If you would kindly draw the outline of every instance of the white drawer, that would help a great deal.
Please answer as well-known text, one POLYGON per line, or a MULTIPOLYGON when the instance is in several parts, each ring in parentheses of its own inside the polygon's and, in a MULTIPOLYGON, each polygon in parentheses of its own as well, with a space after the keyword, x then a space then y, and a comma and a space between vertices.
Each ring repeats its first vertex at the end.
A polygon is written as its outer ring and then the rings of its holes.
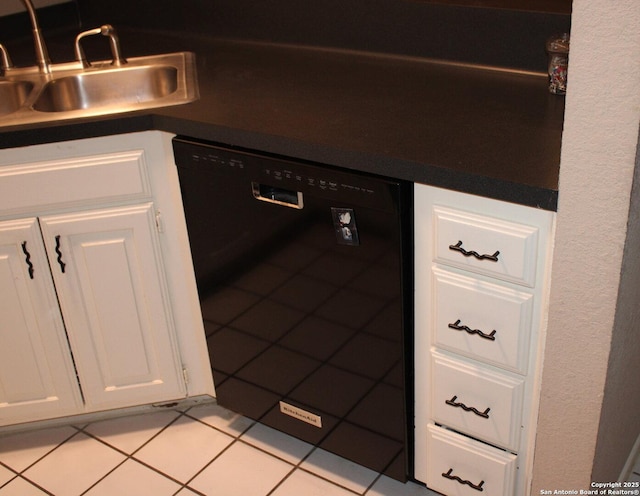
POLYGON ((533 295, 495 284, 439 269, 433 267, 434 300, 434 329, 433 338, 436 346, 522 374, 526 375, 532 313, 533 295))
POLYGON ((531 287, 535 285, 537 258, 538 228, 437 206, 433 208, 434 222, 434 255, 435 261, 531 287))
POLYGON ((427 487, 449 496, 476 496, 481 493, 493 496, 513 496, 517 461, 516 456, 444 429, 434 425, 428 425, 427 452, 427 487))
POLYGON ((524 383, 523 379, 513 377, 493 371, 482 366, 457 360, 434 351, 432 362, 432 372, 433 382, 431 408, 433 412, 431 416, 437 423, 445 425, 466 434, 505 448, 517 451, 521 424, 524 383))
POLYGON ((106 154, 102 155, 0 167, 0 210, 3 214, 16 213, 58 207, 70 207, 78 205, 94 205, 105 202, 147 198, 151 193, 143 150, 133 150, 127 152, 106 154))

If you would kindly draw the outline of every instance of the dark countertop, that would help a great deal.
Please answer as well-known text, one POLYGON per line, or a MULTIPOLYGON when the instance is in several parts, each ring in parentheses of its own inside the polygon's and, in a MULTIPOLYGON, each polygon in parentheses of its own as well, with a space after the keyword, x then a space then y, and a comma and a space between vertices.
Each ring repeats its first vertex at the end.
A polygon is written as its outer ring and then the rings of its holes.
MULTIPOLYGON (((427 59, 289 45, 227 40, 126 29, 119 32, 124 53, 129 56, 184 50, 195 51, 197 58, 200 100, 186 105, 100 118, 0 129, 0 148, 156 129, 196 138, 409 180, 550 210, 556 209, 564 99, 547 92, 545 75, 445 63, 427 59)), ((48 44, 54 62, 70 60, 73 35, 61 35, 48 44)))

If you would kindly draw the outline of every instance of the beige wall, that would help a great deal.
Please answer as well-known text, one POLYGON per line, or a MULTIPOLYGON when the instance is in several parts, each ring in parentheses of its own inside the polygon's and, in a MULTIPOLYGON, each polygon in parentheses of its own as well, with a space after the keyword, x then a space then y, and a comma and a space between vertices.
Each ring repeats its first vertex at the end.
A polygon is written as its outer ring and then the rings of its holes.
POLYGON ((640 149, 636 159, 636 168, 630 209, 626 243, 623 260, 621 280, 606 384, 592 477, 596 480, 605 480, 608 474, 613 473, 625 462, 624 455, 630 451, 636 435, 640 432, 640 240, 640 149))
MULTIPOLYGON (((640 5, 637 0, 574 0, 568 89, 561 161, 560 190, 548 331, 545 354, 532 495, 540 494, 543 489, 588 489, 593 477, 608 481, 616 480, 638 432, 637 416, 640 409, 640 383, 637 365, 630 363, 620 365, 618 358, 627 360, 624 350, 626 340, 638 342, 637 307, 624 300, 616 317, 616 312, 640 122, 640 5), (628 379, 635 395, 625 396, 623 376, 633 370, 634 374, 628 379), (635 320, 635 325, 626 323, 626 315, 635 320), (604 460, 611 462, 594 468, 594 460, 599 464, 604 460), (618 415, 624 408, 627 413, 618 415)), ((635 272, 640 262, 637 257, 625 260, 635 272)), ((627 292, 638 281, 634 276, 623 284, 627 292)), ((637 232, 629 240, 637 242, 637 232)))
MULTIPOLYGON (((0 16, 6 15, 23 11, 24 9, 23 5, 20 0, 0 0, 0 16)), ((71 0, 32 0, 33 5, 36 9, 42 7, 57 4, 65 3, 71 0)))

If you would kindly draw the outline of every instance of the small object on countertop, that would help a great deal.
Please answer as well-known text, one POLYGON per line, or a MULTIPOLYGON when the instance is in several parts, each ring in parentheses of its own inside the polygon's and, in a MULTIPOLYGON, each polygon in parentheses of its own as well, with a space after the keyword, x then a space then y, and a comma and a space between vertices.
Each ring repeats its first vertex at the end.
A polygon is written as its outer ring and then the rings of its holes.
POLYGON ((550 37, 546 43, 546 49, 549 61, 548 65, 549 85, 549 91, 554 94, 562 95, 566 94, 567 80, 568 57, 570 42, 570 37, 568 33, 562 33, 550 37))

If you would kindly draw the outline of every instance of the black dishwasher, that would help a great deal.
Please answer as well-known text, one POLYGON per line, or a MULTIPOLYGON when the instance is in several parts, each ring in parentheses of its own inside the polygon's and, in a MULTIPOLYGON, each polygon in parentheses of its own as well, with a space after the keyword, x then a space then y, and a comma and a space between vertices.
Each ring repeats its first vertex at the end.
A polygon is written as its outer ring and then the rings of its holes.
POLYGON ((410 447, 408 429, 413 423, 410 302, 412 289, 410 220, 413 190, 406 182, 178 137, 173 142, 218 404, 401 481, 409 475, 410 447))

